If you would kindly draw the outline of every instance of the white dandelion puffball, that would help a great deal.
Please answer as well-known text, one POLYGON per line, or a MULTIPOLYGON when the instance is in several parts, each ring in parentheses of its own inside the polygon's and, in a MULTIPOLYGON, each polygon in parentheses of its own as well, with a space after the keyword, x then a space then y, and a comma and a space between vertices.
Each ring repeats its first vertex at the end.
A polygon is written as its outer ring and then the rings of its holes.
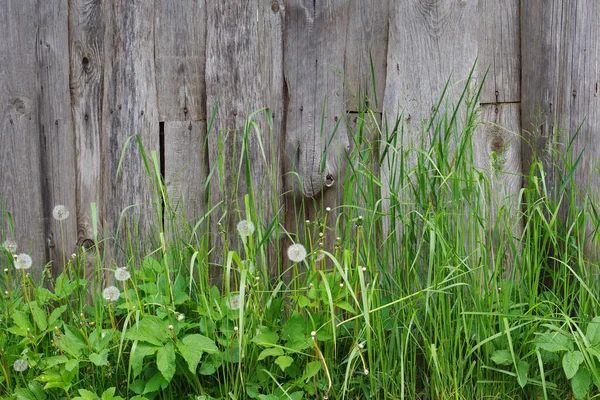
POLYGON ((246 220, 241 220, 237 225, 237 229, 241 237, 247 237, 251 235, 255 232, 255 228, 254 224, 250 221, 246 220))
POLYGON ((304 246, 300 244, 293 244, 288 248, 287 253, 289 259, 293 262, 298 263, 303 261, 306 257, 306 250, 304 246))
POLYGON ((26 360, 22 359, 18 359, 14 362, 13 367, 16 372, 22 372, 26 370, 29 366, 29 364, 26 360))
POLYGON ((14 259, 14 264, 16 269, 20 269, 25 270, 30 269, 32 265, 32 259, 28 254, 22 253, 20 254, 15 256, 14 259))
POLYGON ((126 267, 120 267, 115 270, 115 279, 118 281, 126 281, 130 279, 131 278, 131 274, 130 273, 126 267))
POLYGON ((17 247, 17 245, 15 241, 10 239, 7 239, 2 245, 8 252, 12 254, 16 253, 17 247))
POLYGON ((103 291, 103 297, 108 301, 114 301, 118 300, 120 296, 120 292, 118 288, 114 286, 107 286, 103 291))
POLYGON ((226 302, 227 307, 231 310, 238 310, 240 307, 240 296, 238 295, 233 295, 228 299, 227 300, 227 304, 226 302))
POLYGON ((69 216, 69 212, 65 205, 58 205, 54 207, 53 212, 53 216, 55 220, 61 221, 67 219, 69 216))
POLYGON ((181 321, 185 319, 185 315, 181 313, 179 314, 178 314, 176 318, 177 318, 178 321, 181 321))

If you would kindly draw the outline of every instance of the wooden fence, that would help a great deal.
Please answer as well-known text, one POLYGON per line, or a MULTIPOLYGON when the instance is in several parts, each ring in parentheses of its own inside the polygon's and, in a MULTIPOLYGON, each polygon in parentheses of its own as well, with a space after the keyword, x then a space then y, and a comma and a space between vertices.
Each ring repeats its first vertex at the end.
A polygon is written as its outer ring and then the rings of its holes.
MULTIPOLYGON (((140 157, 140 148, 131 135, 140 135, 147 154, 156 150, 172 200, 184 199, 188 217, 201 217, 212 204, 223 201, 213 214, 211 225, 233 230, 235 219, 224 213, 251 188, 232 186, 237 171, 227 168, 216 171, 206 186, 210 168, 221 160, 238 159, 247 115, 261 107, 270 107, 273 133, 263 137, 262 147, 248 140, 249 157, 260 161, 264 150, 269 162, 254 162, 250 172, 256 185, 250 190, 280 194, 293 189, 301 196, 318 198, 321 204, 334 204, 340 193, 336 178, 345 167, 339 151, 328 151, 324 174, 319 167, 323 149, 342 149, 349 144, 341 119, 358 111, 360 100, 355 94, 361 89, 384 121, 402 111, 409 131, 415 132, 451 74, 453 84, 464 79, 477 58, 476 79, 490 69, 480 98, 483 121, 490 122, 473 138, 479 166, 488 165, 491 152, 503 153, 503 174, 499 183, 508 197, 521 189, 521 173, 528 170, 533 148, 541 151, 562 141, 557 128, 573 131, 584 122, 572 148, 577 153, 586 149, 574 179, 584 187, 597 187, 600 129, 600 2, 593 0, 389 0, 155 0, 3 0, 0 4, 0 99, 2 115, 0 143, 0 197, 4 211, 11 211, 16 239, 23 251, 31 251, 38 271, 46 260, 61 260, 61 225, 51 217, 54 204, 65 204, 73 215, 62 224, 66 254, 94 241, 90 203, 97 203, 100 232, 114 231, 124 208, 141 230, 148 222, 147 205, 152 203, 151 183, 140 157), (293 169, 305 183, 300 190, 284 175, 293 169), (339 130, 332 143, 325 143, 319 132, 331 133, 337 125, 339 130), (206 130, 218 102, 210 134, 206 130), (371 68, 375 76, 376 97, 371 82, 371 68)), ((281 206, 265 195, 266 216, 279 212, 281 206)), ((255 119, 263 132, 269 132, 264 114, 255 119)), ((2 237, 9 237, 7 219, 3 217, 2 237)), ((288 200, 287 210, 300 206, 288 200)), ((214 235, 214 245, 220 246, 218 235, 214 235)))

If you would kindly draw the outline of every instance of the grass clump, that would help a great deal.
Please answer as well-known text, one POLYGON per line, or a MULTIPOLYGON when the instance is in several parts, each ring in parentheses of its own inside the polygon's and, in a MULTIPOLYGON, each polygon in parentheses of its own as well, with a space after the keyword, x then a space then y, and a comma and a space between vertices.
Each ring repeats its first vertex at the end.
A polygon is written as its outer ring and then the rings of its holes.
POLYGON ((494 192, 493 175, 476 167, 472 139, 479 126, 478 93, 468 81, 454 105, 449 105, 444 93, 423 128, 420 146, 411 147, 401 117, 382 123, 376 113, 366 107, 358 113, 356 125, 351 125, 353 145, 350 151, 342 204, 320 211, 303 233, 286 231, 281 214, 266 222, 261 219, 261 199, 246 196, 234 232, 220 232, 225 238, 235 235, 234 246, 212 249, 208 239, 210 212, 196 221, 187 221, 169 205, 155 156, 144 160, 156 184, 158 225, 151 251, 137 254, 131 234, 121 243, 123 265, 114 267, 98 246, 64 259, 62 272, 54 278, 47 268, 37 282, 26 270, 38 261, 19 253, 10 232, 4 232, 1 262, 0 395, 7 398, 30 399, 283 399, 478 399, 585 398, 599 394, 600 314, 597 261, 587 257, 584 249, 594 243, 599 220, 594 199, 575 190, 570 156, 561 160, 564 179, 555 191, 547 189, 543 164, 534 161, 518 198, 489 207, 494 192), (210 268, 222 268, 222 284, 210 285, 210 268), (267 261, 278 258, 278 276, 269 276, 267 261), (222 264, 209 267, 210 258, 222 250, 222 264), (292 244, 284 249, 275 232, 283 232, 292 244), (331 247, 322 245, 327 234, 335 238, 331 247), (91 262, 97 274, 85 276, 91 262), (330 211, 337 216, 334 224, 327 220, 330 211))

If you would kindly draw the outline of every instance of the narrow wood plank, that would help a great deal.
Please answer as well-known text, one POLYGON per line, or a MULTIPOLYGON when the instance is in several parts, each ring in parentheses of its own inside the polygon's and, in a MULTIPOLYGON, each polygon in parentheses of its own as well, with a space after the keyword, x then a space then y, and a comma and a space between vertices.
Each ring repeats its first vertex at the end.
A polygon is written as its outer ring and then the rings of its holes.
POLYGON ((487 69, 489 68, 480 99, 480 103, 503 103, 520 102, 520 95, 520 0, 499 0, 497 1, 484 1, 478 2, 477 13, 479 17, 476 25, 478 42, 478 58, 477 62, 478 76, 482 79, 487 69))
MULTIPOLYGON (((165 158, 165 180, 171 209, 179 216, 183 216, 193 226, 207 211, 207 192, 206 181, 208 173, 208 153, 206 137, 206 121, 175 121, 173 122, 165 122, 164 128, 165 158)), ((171 226, 169 230, 177 229, 177 226, 171 226)), ((173 221, 178 223, 182 221, 173 221)))
MULTIPOLYGON (((37 54, 38 42, 36 35, 38 18, 37 1, 8 0, 0 2, 0 13, 3 17, 3 22, 0 26, 0 52, 4 55, 0 59, 0 100, 2 117, 0 128, 0 199, 5 210, 11 213, 14 222, 15 240, 18 245, 18 252, 30 253, 33 260, 33 270, 38 277, 47 259, 41 181, 39 101, 40 87, 37 54)), ((3 240, 10 238, 11 234, 6 217, 3 214, 1 230, 3 240)))
POLYGON ((102 158, 102 215, 106 222, 105 231, 120 236, 117 241, 104 243, 110 247, 109 252, 116 263, 123 263, 122 246, 126 245, 125 233, 127 228, 132 232, 140 232, 143 237, 135 238, 135 246, 144 247, 149 240, 149 226, 157 224, 154 214, 151 182, 142 162, 141 151, 133 134, 140 136, 147 155, 159 150, 159 135, 154 63, 154 25, 148 21, 154 21, 154 3, 117 0, 106 4, 106 14, 103 105, 102 110, 102 134, 100 142, 102 158), (127 208, 121 221, 120 215, 127 208), (116 232, 119 222, 121 230, 116 232))
MULTIPOLYGON (((345 176, 347 163, 346 156, 349 146, 344 99, 344 81, 343 72, 348 24, 349 2, 336 0, 328 2, 298 1, 286 1, 285 6, 284 58, 284 71, 287 93, 284 169, 286 180, 286 229, 293 234, 298 234, 298 240, 303 241, 306 220, 323 222, 324 209, 329 206, 333 211, 327 224, 332 227, 342 204, 343 189, 341 185, 345 176)), ((332 229, 325 246, 331 245, 336 235, 332 229)))
MULTIPOLYGON (((76 200, 77 236, 77 244, 88 252, 85 277, 90 280, 95 274, 96 263, 93 258, 96 253, 94 248, 102 238, 96 238, 93 229, 93 217, 91 213, 91 204, 96 203, 98 213, 102 212, 102 159, 100 143, 102 134, 102 119, 105 23, 102 0, 71 0, 69 6, 70 74, 70 82, 72 102, 72 110, 75 138, 77 194, 76 200)), ((103 230, 102 226, 103 214, 96 216, 99 228, 97 233, 102 234, 103 230)))
MULTIPOLYGON (((510 246, 507 241, 513 240, 518 249, 518 244, 515 239, 519 237, 522 230, 519 193, 522 187, 523 179, 521 164, 520 104, 516 103, 482 105, 481 118, 485 123, 478 128, 473 139, 474 166, 485 174, 490 192, 490 198, 482 198, 481 201, 485 215, 486 239, 492 238, 492 250, 498 249, 500 241, 504 241, 504 248, 507 249, 503 259, 504 277, 511 277, 513 259, 509 250, 510 246), (504 235, 506 231, 513 232, 512 236, 504 235)), ((496 257, 490 259, 490 265, 495 261, 496 257)))
POLYGON ((206 94, 204 82, 206 61, 205 57, 206 47, 206 6, 204 0, 165 0, 155 2, 155 42, 156 52, 155 59, 159 117, 160 121, 197 121, 206 119, 206 105, 204 101, 206 94))
MULTIPOLYGON (((259 7, 258 0, 239 3, 213 2, 207 5, 207 57, 206 80, 208 120, 214 106, 218 104, 212 129, 208 136, 211 173, 211 205, 220 204, 212 215, 211 225, 214 263, 220 264, 229 248, 244 253, 239 245, 236 223, 242 219, 251 219, 256 224, 266 224, 278 211, 280 180, 278 156, 273 160, 271 155, 279 153, 278 140, 273 138, 263 114, 252 116, 255 126, 245 125, 245 121, 255 111, 268 105, 267 100, 278 102, 276 93, 282 89, 275 87, 272 95, 266 95, 270 77, 262 75, 270 70, 269 63, 274 62, 265 58, 272 46, 271 39, 282 33, 276 24, 265 23, 259 32, 258 24, 264 9, 259 7), (250 215, 246 215, 243 198, 249 194, 254 208, 250 215), (247 148, 249 164, 245 161, 242 149, 247 148), (266 43, 266 52, 261 48, 266 43), (250 183, 246 178, 249 174, 250 183)), ((223 271, 218 264, 213 271, 213 282, 218 282, 223 271)))
POLYGON ((350 0, 349 17, 347 28, 344 68, 344 73, 346 78, 345 97, 346 110, 355 112, 361 110, 367 98, 369 107, 378 112, 382 111, 384 98, 387 60, 388 20, 388 3, 375 0, 350 0), (373 62, 374 82, 371 69, 371 57, 373 62))
MULTIPOLYGON (((597 199, 600 180, 597 167, 600 156, 600 150, 596 144, 598 137, 598 127, 600 123, 600 65, 597 61, 600 54, 600 4, 596 2, 529 1, 521 3, 522 52, 523 56, 522 79, 522 98, 523 114, 522 119, 525 139, 528 145, 523 147, 523 170, 528 171, 534 155, 543 161, 550 195, 555 197, 561 182, 560 175, 565 176, 564 166, 554 152, 566 153, 567 144, 579 128, 579 132, 571 146, 572 163, 583 152, 582 157, 572 177, 583 193, 588 192, 592 200, 597 199)), ((588 244, 588 254, 593 251, 594 257, 598 256, 597 245, 588 244)), ((566 213, 566 207, 578 207, 565 204, 562 214, 566 213)))
POLYGON ((64 262, 76 249, 77 234, 76 213, 76 192, 74 134, 71 110, 71 101, 69 83, 69 59, 65 56, 69 53, 68 30, 68 0, 62 0, 57 2, 43 2, 38 5, 39 18, 38 25, 38 45, 37 50, 40 78, 40 133, 41 149, 40 158, 42 165, 42 191, 47 240, 49 248, 49 258, 53 263, 54 272, 61 272, 65 267, 64 262), (53 218, 53 208, 58 205, 64 205, 69 211, 70 217, 60 222, 53 218))

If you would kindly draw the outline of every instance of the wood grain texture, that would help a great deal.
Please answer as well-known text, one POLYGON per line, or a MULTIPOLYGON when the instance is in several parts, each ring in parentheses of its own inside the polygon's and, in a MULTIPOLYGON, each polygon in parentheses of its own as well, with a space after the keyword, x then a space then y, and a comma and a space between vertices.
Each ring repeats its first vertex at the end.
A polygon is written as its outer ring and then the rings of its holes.
MULTIPOLYGON (((587 192, 592 201, 598 200, 600 183, 598 168, 600 150, 597 145, 600 120, 600 63, 600 4, 596 2, 531 1, 521 3, 522 55, 522 124, 527 145, 523 147, 523 170, 528 172, 534 155, 544 163, 550 196, 556 196, 561 182, 561 176, 566 176, 565 166, 554 151, 567 155, 567 144, 579 129, 571 147, 572 163, 582 154, 581 160, 573 175, 574 180, 583 193, 587 192)), ((578 204, 565 204, 561 214, 567 213, 567 207, 578 207, 578 204)), ((597 244, 588 249, 588 254, 592 251, 598 256, 597 244)))
POLYGON ((206 119, 206 105, 204 100, 206 95, 204 80, 205 76, 206 28, 206 6, 204 0, 162 0, 156 2, 155 19, 155 59, 159 117, 160 121, 197 121, 206 119))
POLYGON ((37 51, 40 85, 40 155, 42 178, 42 191, 49 260, 53 262, 53 270, 61 273, 64 267, 63 263, 76 249, 77 234, 76 213, 76 192, 74 134, 71 110, 71 102, 69 84, 69 78, 68 5, 68 0, 63 0, 56 2, 40 2, 38 6, 39 17, 37 35, 37 51), (53 218, 52 211, 56 205, 65 205, 72 215, 61 223, 53 218))
MULTIPOLYGON (((0 26, 0 52, 4 55, 0 59, 0 107, 1 112, 0 133, 0 200, 3 204, 3 211, 11 212, 14 224, 14 239, 18 245, 18 252, 30 253, 34 263, 32 268, 38 277, 47 259, 41 184, 39 98, 40 88, 37 51, 39 41, 36 36, 38 18, 37 1, 8 0, 0 2, 0 13, 4 21, 0 26)), ((0 218, 2 241, 12 237, 5 214, 0 218)))
MULTIPOLYGON (((132 232, 142 232, 144 237, 135 239, 135 245, 143 247, 147 244, 150 225, 158 223, 153 218, 151 183, 142 161, 141 151, 133 134, 140 136, 147 154, 159 150, 159 135, 154 63, 154 31, 152 22, 154 18, 154 4, 150 2, 120 0, 107 3, 106 12, 104 76, 104 84, 102 114, 102 134, 100 142, 102 158, 102 215, 106 222, 105 231, 118 234, 120 240, 104 243, 113 247, 110 254, 113 258, 119 256, 118 247, 126 244, 124 237, 126 227, 132 232), (123 214, 124 219, 120 221, 121 213, 128 208, 123 214), (118 223, 122 230, 117 232, 118 223)), ((116 262, 123 262, 122 258, 115 258, 116 262)))
MULTIPOLYGON (((281 100, 276 93, 281 93, 281 86, 269 87, 268 83, 278 84, 274 76, 262 76, 275 68, 272 64, 278 61, 265 58, 275 50, 276 38, 281 35, 280 25, 265 18, 265 12, 280 12, 279 8, 275 11, 267 11, 255 1, 244 1, 239 3, 213 2, 207 5, 207 55, 206 78, 208 117, 212 113, 212 109, 218 104, 212 129, 208 134, 210 167, 215 169, 210 181, 211 195, 211 205, 220 205, 212 215, 211 226, 213 245, 215 249, 214 261, 218 263, 229 248, 241 251, 235 226, 240 219, 250 219, 256 224, 266 224, 277 212, 281 177, 278 162, 279 144, 273 137, 263 113, 250 116, 253 112, 281 100), (248 194, 254 207, 250 215, 246 215, 243 198, 248 194), (245 124, 249 116, 255 125, 245 124)), ((213 281, 217 281, 221 272, 218 266, 213 272, 213 281)))
MULTIPOLYGON (((171 208, 179 215, 184 216, 192 225, 207 212, 207 192, 206 181, 208 173, 208 153, 206 137, 206 121, 174 121, 165 123, 164 127, 165 159, 165 181, 171 208)), ((178 227, 170 227, 174 230, 178 227)))
MULTIPOLYGON (((91 211, 91 203, 97 203, 97 211, 101 211, 102 199, 102 159, 100 143, 102 134, 102 114, 104 66, 104 44, 105 26, 103 6, 101 0, 71 0, 69 18, 70 62, 70 82, 73 120, 75 136, 77 194, 77 244, 90 250, 95 244, 91 211)), ((93 263, 91 263, 86 275, 90 276, 93 272, 93 263)), ((103 230, 100 225, 99 234, 103 230)), ((101 214, 98 219, 102 220, 101 214)))
POLYGON ((382 112, 384 100, 387 59, 389 3, 376 0, 350 0, 347 28, 344 67, 344 72, 346 81, 345 90, 345 106, 347 111, 356 112, 364 108, 367 103, 372 110, 382 112), (375 81, 374 86, 371 68, 371 56, 372 58, 375 81))
POLYGON ((520 83, 520 0, 500 0, 498 1, 479 1, 477 9, 478 18, 476 26, 477 32, 478 61, 477 59, 478 76, 483 78, 485 71, 489 69, 480 98, 480 103, 509 103, 521 101, 520 83))

